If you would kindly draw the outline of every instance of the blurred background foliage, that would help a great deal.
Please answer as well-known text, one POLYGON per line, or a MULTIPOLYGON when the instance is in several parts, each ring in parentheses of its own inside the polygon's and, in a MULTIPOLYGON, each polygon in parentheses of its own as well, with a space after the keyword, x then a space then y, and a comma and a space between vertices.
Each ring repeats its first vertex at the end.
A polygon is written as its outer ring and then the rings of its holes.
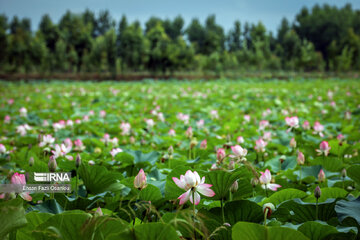
POLYGON ((125 14, 118 23, 113 20, 109 11, 102 11, 97 15, 88 9, 79 15, 68 11, 63 15, 58 23, 54 23, 49 15, 44 15, 36 31, 32 30, 30 20, 26 18, 20 19, 16 16, 9 20, 6 15, 0 15, 0 73, 104 73, 117 74, 146 72, 151 73, 171 74, 175 72, 200 73, 214 72, 218 74, 227 71, 276 70, 295 71, 320 71, 343 72, 360 70, 360 10, 354 10, 349 3, 342 8, 326 5, 316 5, 311 9, 304 7, 296 16, 294 22, 289 22, 285 17, 279 24, 277 34, 269 33, 262 22, 254 23, 236 21, 229 32, 225 32, 222 26, 217 24, 215 15, 209 15, 204 24, 195 18, 186 26, 182 17, 178 16, 173 19, 161 19, 153 16, 146 22, 143 29, 138 21, 128 22, 125 14))

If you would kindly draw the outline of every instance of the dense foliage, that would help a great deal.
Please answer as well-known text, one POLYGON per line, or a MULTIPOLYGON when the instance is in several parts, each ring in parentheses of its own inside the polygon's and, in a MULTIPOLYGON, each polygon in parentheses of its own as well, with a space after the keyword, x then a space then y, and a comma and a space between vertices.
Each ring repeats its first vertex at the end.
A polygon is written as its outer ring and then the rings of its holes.
POLYGON ((210 15, 203 24, 196 18, 185 26, 182 16, 171 19, 160 19, 152 16, 145 24, 145 30, 138 21, 128 23, 126 16, 122 17, 119 23, 115 22, 108 11, 101 11, 97 17, 90 9, 79 15, 68 11, 62 16, 58 23, 54 23, 48 15, 44 15, 36 31, 32 31, 29 19, 15 17, 10 20, 4 15, 0 15, 0 71, 8 73, 16 72, 25 73, 54 73, 58 72, 83 73, 94 72, 98 73, 153 72, 172 73, 176 71, 189 72, 214 72, 250 70, 278 70, 317 71, 327 70, 334 71, 360 70, 360 11, 351 9, 351 5, 346 5, 342 8, 333 7, 326 4, 322 6, 316 5, 311 9, 303 8, 296 16, 292 23, 285 18, 281 22, 276 34, 267 31, 262 22, 254 24, 236 22, 228 33, 217 23, 214 15, 210 15))
POLYGON ((180 82, 102 83, 67 83, 61 82, 22 84, 0 83, 1 100, 0 105, 0 184, 31 183, 29 172, 72 172, 70 193, 33 193, 29 192, 0 194, 0 238, 19 239, 252 239, 359 239, 360 221, 360 158, 358 154, 360 147, 360 83, 354 80, 273 81, 261 82, 252 79, 250 83, 246 81, 180 82))

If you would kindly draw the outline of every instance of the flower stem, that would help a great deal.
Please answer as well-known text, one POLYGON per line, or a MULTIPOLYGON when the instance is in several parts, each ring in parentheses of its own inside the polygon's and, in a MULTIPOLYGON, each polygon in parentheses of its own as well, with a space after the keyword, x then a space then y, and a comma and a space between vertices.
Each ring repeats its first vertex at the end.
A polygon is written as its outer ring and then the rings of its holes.
POLYGON ((302 166, 300 166, 300 184, 302 184, 302 166))
POLYGON ((225 219, 224 210, 223 201, 223 197, 221 200, 221 205, 222 215, 223 223, 225 223, 225 219))
POLYGON ((265 184, 265 191, 266 197, 268 197, 267 186, 265 184))
POLYGON ((318 198, 316 198, 316 220, 318 220, 318 198))
POLYGON ((76 176, 75 191, 75 198, 79 197, 78 196, 78 172, 76 169, 76 176))
POLYGON ((266 208, 264 214, 264 226, 266 226, 267 216, 269 210, 270 209, 266 208))

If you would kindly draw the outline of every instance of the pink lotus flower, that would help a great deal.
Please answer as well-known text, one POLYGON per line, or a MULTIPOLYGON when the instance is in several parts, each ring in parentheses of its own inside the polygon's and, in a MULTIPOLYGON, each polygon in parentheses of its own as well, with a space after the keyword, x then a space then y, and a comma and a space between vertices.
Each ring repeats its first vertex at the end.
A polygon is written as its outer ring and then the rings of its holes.
POLYGON ((3 144, 0 144, 0 154, 6 154, 7 153, 6 148, 3 144))
POLYGON ((245 122, 248 122, 246 123, 250 122, 251 118, 250 115, 244 115, 244 118, 245 122))
POLYGON ((47 146, 52 147, 53 144, 55 140, 55 138, 51 137, 53 136, 49 134, 47 135, 43 135, 42 138, 42 142, 39 143, 40 148, 41 147, 43 147, 47 146))
POLYGON ((345 136, 341 134, 340 133, 337 137, 338 140, 341 141, 346 138, 345 137, 345 136))
POLYGON ((216 110, 211 110, 210 114, 212 119, 218 119, 219 118, 218 111, 216 110))
POLYGON ((286 117, 285 120, 286 124, 290 127, 287 131, 288 132, 292 130, 290 129, 297 128, 299 127, 299 120, 297 116, 292 116, 294 117, 286 117))
POLYGON ((168 133, 169 136, 175 136, 176 134, 176 133, 174 129, 170 129, 168 133))
POLYGON ((270 132, 264 132, 263 137, 264 140, 268 142, 271 141, 272 137, 271 139, 272 136, 272 133, 270 132))
POLYGON ((103 118, 106 116, 106 111, 105 110, 101 110, 99 113, 99 115, 102 119, 103 118))
POLYGON ((318 175, 318 181, 320 182, 324 182, 326 177, 325 178, 325 174, 323 170, 321 169, 318 175))
POLYGON ((259 123, 259 129, 260 131, 265 129, 265 128, 269 126, 269 122, 266 120, 261 120, 259 123))
POLYGON ((220 148, 217 150, 217 160, 220 162, 224 159, 226 155, 225 150, 226 149, 220 148))
POLYGON ((66 138, 64 141, 64 143, 66 147, 70 147, 70 149, 73 145, 72 140, 70 138, 66 138))
POLYGON ((66 121, 66 126, 71 127, 74 125, 73 121, 70 119, 66 121))
POLYGON ((18 133, 22 136, 25 136, 27 132, 27 131, 33 129, 27 124, 23 124, 25 125, 21 125, 17 126, 16 131, 18 133))
POLYGON ((9 123, 11 122, 11 117, 8 115, 7 114, 4 118, 4 123, 8 124, 9 123))
POLYGON ((107 133, 106 132, 101 140, 103 143, 104 141, 105 146, 106 145, 111 141, 110 135, 107 133))
POLYGON ((121 123, 120 127, 122 131, 122 135, 129 135, 130 133, 131 127, 130 123, 126 123, 125 122, 121 123))
POLYGON ((82 139, 77 139, 74 141, 75 147, 74 149, 77 151, 82 151, 86 149, 84 148, 86 148, 81 140, 82 139))
POLYGON ((19 109, 20 116, 25 117, 27 116, 27 109, 24 107, 23 107, 19 109))
POLYGON ((328 155, 331 148, 328 143, 327 141, 322 141, 320 144, 320 149, 317 149, 315 150, 319 153, 317 154, 320 155, 324 154, 326 156, 328 155))
POLYGON ((245 142, 243 137, 242 136, 238 136, 237 138, 237 142, 240 144, 244 143, 245 142))
POLYGON ((146 176, 143 170, 144 169, 141 169, 136 177, 135 176, 134 183, 134 187, 140 190, 144 189, 145 188, 147 184, 146 183, 146 176))
POLYGON ((310 129, 310 125, 309 121, 306 120, 306 122, 305 120, 302 126, 304 130, 309 130, 310 129))
POLYGON ((9 105, 12 105, 14 103, 14 99, 10 99, 7 101, 9 105))
POLYGON ((290 145, 289 143, 290 147, 295 148, 296 148, 297 143, 296 142, 295 138, 292 138, 290 141, 290 145))
POLYGON ((191 126, 189 127, 188 128, 185 133, 185 136, 189 138, 191 138, 193 135, 192 127, 191 126))
POLYGON ((165 122, 165 120, 164 116, 162 112, 159 112, 157 115, 159 121, 164 122, 165 122))
POLYGON ((263 189, 269 189, 273 191, 277 191, 277 188, 279 188, 282 186, 278 184, 275 184, 271 183, 272 175, 271 177, 271 172, 267 169, 266 168, 265 173, 260 171, 261 175, 259 179, 263 189))
MULTIPOLYGON (((26 183, 25 175, 24 174, 14 173, 11 178, 11 182, 12 184, 25 185, 26 183)), ((25 200, 30 201, 32 200, 32 198, 29 194, 29 192, 23 192, 21 194, 20 192, 20 196, 25 200)))
POLYGON ((232 152, 236 155, 232 155, 229 157, 237 158, 242 161, 246 160, 246 158, 245 158, 247 154, 247 149, 243 148, 239 145, 234 145, 236 146, 231 146, 232 152))
POLYGON ((56 144, 55 146, 55 150, 52 150, 53 155, 55 159, 61 156, 64 156, 69 159, 69 158, 73 158, 70 156, 65 156, 71 151, 72 147, 70 146, 66 146, 65 144, 61 144, 61 145, 56 144))
POLYGON ((114 157, 119 153, 124 151, 120 148, 115 148, 111 150, 110 153, 114 159, 114 157))
POLYGON ((153 119, 145 119, 145 120, 147 127, 147 128, 151 128, 154 127, 155 123, 153 119))
POLYGON ((305 161, 305 159, 304 154, 300 151, 298 151, 297 159, 297 163, 300 165, 303 165, 305 161))
POLYGON ((184 122, 184 123, 186 126, 189 122, 190 116, 186 114, 180 113, 178 113, 177 116, 178 119, 184 122))
POLYGON ((185 190, 186 192, 179 196, 178 199, 180 199, 180 203, 179 204, 181 205, 185 203, 186 203, 189 199, 192 204, 198 205, 200 201, 200 194, 201 194, 208 197, 213 197, 215 194, 215 192, 209 188, 213 186, 210 184, 205 184, 205 177, 202 177, 201 181, 199 175, 196 171, 192 172, 193 171, 189 170, 185 173, 185 176, 181 174, 180 179, 179 179, 175 177, 172 178, 176 185, 180 188, 185 190))
POLYGON ((265 148, 267 144, 267 142, 266 142, 261 138, 260 138, 255 142, 256 144, 254 148, 257 152, 265 152, 265 148))
POLYGON ((201 119, 200 120, 196 122, 197 128, 199 128, 200 129, 204 127, 204 121, 205 120, 201 119))
POLYGON ((206 149, 207 147, 207 141, 205 138, 200 144, 200 149, 206 149))
POLYGON ((323 137, 324 136, 323 132, 324 130, 324 126, 322 125, 317 121, 314 123, 314 130, 313 134, 319 134, 320 137, 323 137))

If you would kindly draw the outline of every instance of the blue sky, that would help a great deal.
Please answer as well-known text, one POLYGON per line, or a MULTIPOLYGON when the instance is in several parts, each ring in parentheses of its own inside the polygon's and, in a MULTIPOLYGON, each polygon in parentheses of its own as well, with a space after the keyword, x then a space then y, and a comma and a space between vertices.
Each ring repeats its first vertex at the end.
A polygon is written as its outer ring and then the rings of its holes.
POLYGON ((330 0, 326 1, 322 0, 261 0, 223 0, 219 1, 211 0, 182 0, 178 1, 170 0, 0 0, 0 13, 4 13, 11 18, 15 15, 22 17, 29 17, 32 21, 32 28, 37 29, 41 16, 46 13, 49 13, 53 21, 57 22, 67 9, 77 13, 83 12, 87 7, 97 13, 101 10, 108 9, 115 20, 118 21, 123 14, 127 15, 129 21, 139 20, 143 24, 151 16, 157 16, 163 18, 173 18, 178 15, 182 15, 185 20, 185 24, 189 23, 193 17, 197 17, 203 22, 209 14, 216 14, 217 22, 224 27, 226 31, 233 27, 234 20, 247 21, 254 23, 260 20, 264 23, 268 30, 275 31, 278 27, 282 17, 287 17, 291 22, 303 6, 311 7, 317 3, 321 5, 325 3, 342 7, 347 3, 351 3, 354 9, 360 9, 360 0, 330 0))

